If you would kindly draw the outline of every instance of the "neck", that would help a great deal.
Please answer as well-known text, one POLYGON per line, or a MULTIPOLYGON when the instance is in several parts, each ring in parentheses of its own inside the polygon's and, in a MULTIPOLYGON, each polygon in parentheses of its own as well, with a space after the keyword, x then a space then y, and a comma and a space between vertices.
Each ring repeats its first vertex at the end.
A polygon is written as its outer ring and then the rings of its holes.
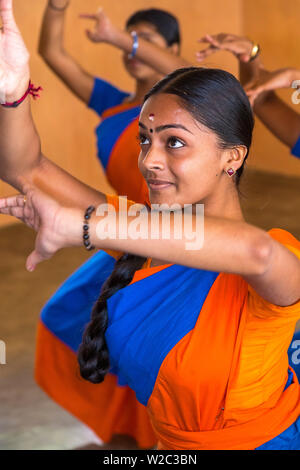
POLYGON ((205 216, 222 218, 226 219, 237 220, 244 220, 244 218, 240 203, 238 191, 233 181, 230 180, 228 181, 225 180, 225 184, 220 186, 218 192, 211 195, 205 200, 200 202, 204 204, 205 216))

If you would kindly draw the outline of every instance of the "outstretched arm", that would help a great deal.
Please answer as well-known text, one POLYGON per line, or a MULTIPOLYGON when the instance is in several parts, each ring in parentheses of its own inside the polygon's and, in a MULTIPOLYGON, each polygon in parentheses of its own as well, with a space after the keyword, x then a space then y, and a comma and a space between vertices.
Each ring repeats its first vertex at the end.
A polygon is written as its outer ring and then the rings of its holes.
POLYGON ((39 50, 40 55, 54 72, 78 98, 87 103, 89 102, 92 92, 94 84, 94 77, 82 68, 78 62, 64 49, 64 31, 66 11, 70 0, 49 0, 47 4, 43 19, 40 35, 39 50))
MULTIPOLYGON (((105 207, 92 214, 89 224, 90 242, 95 246, 103 249, 129 253, 204 270, 232 273, 240 275, 252 286, 259 295, 272 304, 286 306, 294 304, 300 300, 300 259, 262 230, 243 222, 213 217, 205 217, 204 221, 205 233, 201 237, 202 215, 185 214, 179 223, 174 214, 170 216, 169 236, 166 238, 166 223, 163 219, 163 212, 153 218, 151 213, 144 212, 143 216, 138 212, 131 214, 126 212, 126 206, 120 219, 118 212, 109 216, 105 207), (181 224, 181 237, 178 236, 179 224, 181 224), (193 249, 191 249, 191 237, 194 236, 193 249), (186 227, 192 227, 187 232, 186 227)), ((42 193, 35 190, 29 191, 26 204, 22 197, 13 197, 0 200, 0 213, 10 214, 18 217, 38 232, 35 249, 27 260, 27 269, 33 270, 39 262, 49 258, 58 250, 65 247, 82 245, 84 211, 77 208, 65 208, 42 193)))
MULTIPOLYGON (((120 49, 129 55, 132 51, 133 45, 133 40, 131 34, 126 31, 121 30, 115 27, 111 22, 109 18, 101 8, 96 14, 81 14, 81 18, 90 20, 94 22, 94 29, 86 31, 88 38, 95 43, 100 43, 102 42, 110 44, 120 49)), ((166 75, 179 68, 185 67, 189 67, 191 64, 173 51, 172 47, 164 49, 141 37, 139 37, 139 45, 136 54, 136 58, 142 61, 160 74, 166 75)))
POLYGON ((285 87, 290 87, 294 80, 299 80, 299 71, 292 69, 286 69, 271 73, 265 70, 259 56, 250 61, 253 44, 248 38, 222 33, 217 35, 206 35, 199 41, 209 44, 206 48, 197 54, 198 60, 202 61, 209 56, 219 50, 225 50, 235 55, 239 61, 240 75, 240 80, 242 84, 247 92, 255 113, 263 123, 278 139, 291 148, 293 147, 300 135, 300 115, 293 106, 288 105, 278 97, 274 91, 275 89, 285 87))

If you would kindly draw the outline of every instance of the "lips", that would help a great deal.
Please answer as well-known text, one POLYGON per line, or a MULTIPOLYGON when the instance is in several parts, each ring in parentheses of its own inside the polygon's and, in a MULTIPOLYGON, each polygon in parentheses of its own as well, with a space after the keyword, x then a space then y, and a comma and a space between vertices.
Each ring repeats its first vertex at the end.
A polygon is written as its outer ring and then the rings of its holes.
POLYGON ((149 187, 153 190, 159 190, 163 189, 168 188, 173 185, 173 183, 168 181, 161 180, 155 179, 147 179, 147 183, 149 187))

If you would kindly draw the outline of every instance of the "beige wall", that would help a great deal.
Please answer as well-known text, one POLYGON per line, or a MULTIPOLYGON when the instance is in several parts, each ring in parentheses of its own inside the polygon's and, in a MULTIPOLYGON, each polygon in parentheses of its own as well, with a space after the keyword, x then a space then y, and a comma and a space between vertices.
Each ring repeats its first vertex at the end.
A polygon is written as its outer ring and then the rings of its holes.
MULTIPOLYGON (((129 0, 121 2, 116 0, 72 0, 68 13, 66 28, 66 47, 72 54, 89 72, 102 77, 125 89, 132 90, 133 82, 123 69, 119 51, 107 45, 93 45, 85 38, 84 31, 86 23, 78 18, 79 12, 94 12, 101 4, 114 22, 122 28, 127 17, 137 9, 155 6, 166 9, 174 13, 181 21, 183 40, 182 54, 194 64, 194 55, 198 47, 196 40, 205 33, 231 32, 237 34, 242 34, 244 30, 252 37, 262 43, 266 64, 273 68, 289 65, 299 65, 300 48, 296 53, 296 37, 299 25, 300 0, 173 0, 129 0), (298 12, 298 24, 296 17, 298 12)), ((47 156, 77 177, 95 187, 109 189, 96 156, 94 131, 99 119, 67 90, 47 67, 36 52, 41 21, 46 0, 14 0, 16 18, 31 54, 31 73, 33 82, 44 87, 41 99, 32 104, 35 121, 42 140, 43 151, 47 156)), ((255 143, 250 165, 268 170, 300 175, 300 163, 288 156, 288 151, 262 127, 258 125, 255 135, 255 143)), ((218 52, 205 65, 224 68, 237 75, 237 63, 229 53, 218 52)), ((16 192, 0 181, 0 195, 16 192)), ((13 220, 2 216, 0 220, 2 225, 13 220)))
MULTIPOLYGON (((300 0, 243 0, 242 11, 243 23, 242 27, 245 34, 252 39, 259 42, 262 48, 262 58, 266 68, 271 70, 289 66, 300 68, 300 0)), ((289 149, 281 143, 257 120, 249 165, 262 170, 300 176, 300 160, 290 156, 289 149)), ((292 90, 283 90, 278 93, 283 100, 300 113, 300 104, 296 105, 291 102, 292 90)))

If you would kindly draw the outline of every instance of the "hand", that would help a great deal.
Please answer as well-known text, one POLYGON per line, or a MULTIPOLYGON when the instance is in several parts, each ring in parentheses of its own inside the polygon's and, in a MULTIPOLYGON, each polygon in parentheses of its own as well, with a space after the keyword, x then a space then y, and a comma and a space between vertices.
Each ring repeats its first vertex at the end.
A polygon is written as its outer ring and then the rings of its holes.
POLYGON ((12 7, 12 0, 0 0, 0 16, 2 21, 3 27, 0 33, 0 102, 13 101, 18 100, 24 93, 28 87, 29 79, 29 54, 25 45, 23 39, 14 19, 12 7))
POLYGON ((239 60, 243 62, 247 62, 250 60, 251 54, 253 48, 253 44, 248 38, 244 37, 240 37, 232 34, 221 33, 216 35, 208 35, 208 34, 201 38, 198 42, 211 44, 207 48, 200 51, 196 53, 196 57, 199 62, 201 62, 214 53, 219 50, 225 50, 230 52, 234 54, 239 60))
POLYGON ((87 37, 93 42, 104 42, 113 43, 114 36, 117 30, 112 24, 110 20, 101 7, 96 14, 81 14, 79 18, 87 19, 95 21, 94 30, 86 30, 87 37))
POLYGON ((265 92, 269 92, 281 88, 287 88, 291 87, 293 80, 296 80, 296 71, 290 68, 286 68, 271 72, 261 68, 259 70, 259 75, 253 80, 247 83, 244 88, 247 94, 252 105, 261 93, 265 92))
POLYGON ((26 196, 21 195, 0 199, 0 213, 13 216, 21 220, 28 226, 37 232, 34 251, 28 257, 26 263, 26 267, 28 271, 32 271, 36 268, 37 264, 52 257, 58 250, 65 247, 74 245, 72 236, 68 236, 74 227, 78 234, 78 240, 80 240, 81 222, 82 215, 78 214, 77 210, 63 208, 54 200, 38 190, 32 188, 26 191, 26 196))
POLYGON ((50 0, 47 2, 55 7, 63 9, 67 8, 68 4, 69 4, 70 0, 50 0))

